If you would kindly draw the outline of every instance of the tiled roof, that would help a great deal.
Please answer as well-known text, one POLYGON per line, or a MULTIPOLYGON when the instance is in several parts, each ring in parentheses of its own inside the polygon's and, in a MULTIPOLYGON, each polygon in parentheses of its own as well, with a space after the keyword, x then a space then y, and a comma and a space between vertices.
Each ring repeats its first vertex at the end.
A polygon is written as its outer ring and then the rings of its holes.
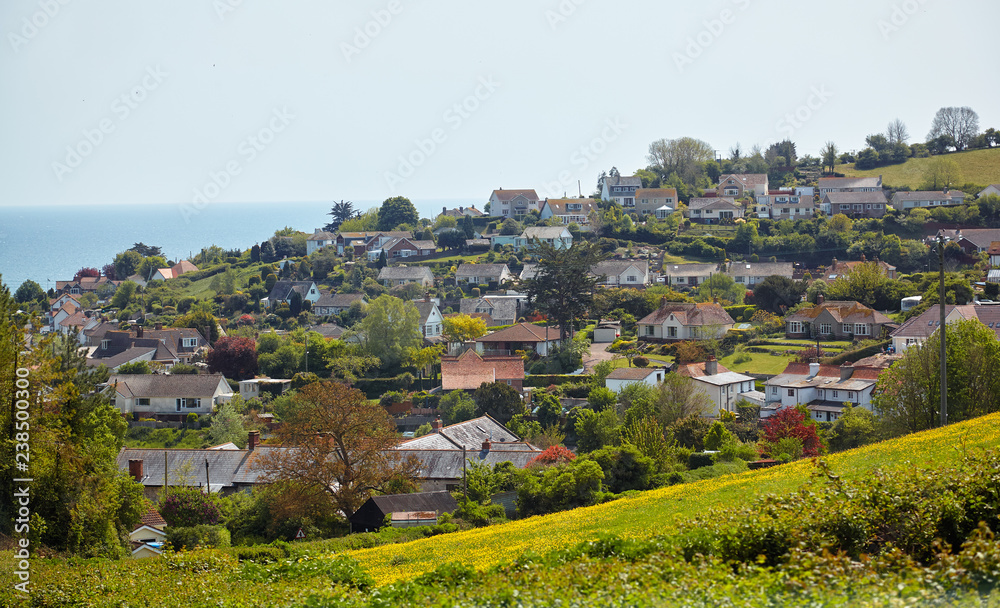
POLYGON ((311 281, 295 281, 279 280, 274 285, 268 297, 269 301, 274 302, 285 301, 290 299, 293 292, 296 292, 304 298, 315 283, 311 281))
POLYGON ((491 356, 483 357, 471 349, 456 357, 442 357, 441 364, 442 389, 446 391, 451 390, 476 390, 483 383, 489 383, 497 381, 524 380, 524 361, 520 357, 514 356, 495 357, 491 356))
POLYGON ((526 323, 520 323, 477 339, 478 342, 539 342, 556 341, 560 339, 560 329, 557 327, 543 327, 526 323))
POLYGON ((679 320, 683 326, 731 325, 735 322, 722 307, 714 303, 676 303, 664 302, 657 310, 640 320, 639 324, 653 324, 658 325, 664 322, 672 315, 679 320))
POLYGON ((444 427, 438 432, 403 442, 397 448, 403 450, 428 449, 460 449, 464 446, 469 450, 480 450, 483 441, 490 441, 494 443, 519 443, 527 449, 533 449, 530 445, 522 443, 520 438, 490 416, 486 415, 474 419, 454 424, 444 427))
POLYGON ((554 216, 575 215, 589 216, 590 212, 598 209, 598 201, 591 199, 578 199, 547 199, 545 202, 554 216), (577 210, 571 210, 567 209, 567 204, 578 204, 582 207, 577 210))
POLYGON ((886 204, 887 200, 884 193, 881 190, 862 192, 827 192, 823 200, 833 204, 840 204, 875 203, 886 204))
POLYGON ((637 202, 643 198, 671 198, 676 204, 677 198, 677 192, 675 188, 666 188, 650 189, 638 188, 635 194, 635 198, 637 202))
POLYGON ((757 277, 778 276, 782 276, 790 278, 793 276, 793 262, 732 262, 729 267, 726 273, 730 276, 753 276, 757 277))
POLYGON ((829 301, 809 308, 805 308, 787 317, 785 321, 804 321, 818 318, 824 311, 829 312, 836 322, 853 323, 866 323, 883 324, 893 322, 888 317, 857 302, 851 301, 829 301))
POLYGON ((607 377, 607 379, 618 380, 632 380, 641 381, 658 372, 663 372, 663 368, 620 367, 613 370, 607 377))
POLYGON ((400 279, 419 280, 427 279, 433 281, 433 274, 429 267, 419 266, 398 266, 392 267, 388 266, 381 269, 378 278, 380 280, 396 280, 400 279))
POLYGON ((744 187, 750 187, 750 188, 768 183, 768 176, 765 174, 728 174, 720 176, 719 186, 723 187, 728 184, 723 183, 731 179, 733 179, 740 182, 744 187))
MULTIPOLYGON (((436 302, 425 300, 417 300, 413 302, 419 312, 419 324, 422 325, 426 323, 431 314, 437 307, 436 302)), ((440 311, 438 311, 439 315, 440 311)))
MULTIPOLYGON (((1000 307, 996 306, 957 305, 945 305, 947 322, 952 322, 958 317, 965 319, 977 319, 993 331, 1000 338, 1000 307)), ((927 338, 937 330, 940 325, 939 309, 935 306, 925 311, 916 317, 910 319, 891 334, 893 338, 899 337, 908 338, 927 338)))
POLYGON ((877 188, 881 187, 881 177, 845 177, 841 178, 833 177, 820 177, 817 182, 817 187, 822 189, 829 188, 877 188))
POLYGON ((672 276, 703 276, 711 274, 718 270, 718 265, 711 263, 691 263, 687 264, 668 264, 664 266, 664 274, 672 276))
POLYGON ((501 189, 499 190, 494 190, 493 195, 500 201, 509 201, 518 196, 523 196, 530 201, 538 201, 539 197, 534 189, 529 189, 507 190, 501 189))
POLYGON ((463 263, 456 269, 456 278, 461 277, 494 277, 499 278, 505 271, 509 274, 509 270, 506 264, 475 264, 463 263))
POLYGON ((691 198, 688 205, 688 210, 727 209, 733 209, 737 207, 734 199, 729 197, 700 197, 698 198, 691 198))
MULTIPOLYGON (((129 398, 188 397, 211 398, 219 387, 221 383, 225 384, 225 378, 220 374, 211 374, 207 375, 199 374, 128 374, 122 375, 116 374, 109 377, 107 382, 109 386, 117 386, 117 391, 129 398)), ((226 390, 231 390, 226 383, 226 390)))
POLYGON ((175 277, 189 272, 195 272, 199 270, 194 264, 187 260, 182 260, 170 268, 172 270, 175 277))
POLYGON ((964 198, 964 192, 953 190, 947 192, 941 191, 918 191, 908 192, 902 191, 896 192, 893 196, 893 200, 908 201, 941 200, 947 200, 955 198, 964 198))
POLYGON ((157 511, 155 507, 151 507, 140 517, 140 525, 145 525, 162 530, 167 524, 161 514, 157 511))
POLYGON ((307 241, 328 241, 335 240, 336 236, 335 234, 317 229, 314 233, 307 238, 307 241))

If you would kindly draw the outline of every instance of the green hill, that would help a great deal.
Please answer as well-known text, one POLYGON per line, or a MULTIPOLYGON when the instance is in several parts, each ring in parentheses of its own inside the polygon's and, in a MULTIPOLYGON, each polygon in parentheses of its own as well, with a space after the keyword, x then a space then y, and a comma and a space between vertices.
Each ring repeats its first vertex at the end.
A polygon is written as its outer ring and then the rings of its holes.
MULTIPOLYGON (((881 167, 869 170, 856 170, 853 164, 838 164, 835 171, 849 177, 868 177, 882 175, 884 187, 908 187, 914 190, 919 189, 924 179, 924 174, 929 164, 936 159, 942 158, 954 161, 959 165, 961 172, 961 184, 978 184, 984 187, 989 184, 1000 183, 1000 148, 992 148, 967 151, 923 158, 910 158, 905 163, 881 167)), ((968 192, 973 195, 977 192, 968 192)))

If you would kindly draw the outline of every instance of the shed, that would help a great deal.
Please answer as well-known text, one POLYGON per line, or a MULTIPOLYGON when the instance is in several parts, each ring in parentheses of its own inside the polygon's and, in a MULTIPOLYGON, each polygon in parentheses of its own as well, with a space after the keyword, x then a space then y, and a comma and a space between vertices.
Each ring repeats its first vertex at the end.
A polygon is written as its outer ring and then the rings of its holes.
MULTIPOLYGON (((449 492, 444 491, 422 493, 374 496, 370 498, 353 514, 349 518, 351 526, 351 532, 358 532, 377 531, 385 525, 385 516, 392 514, 421 512, 422 520, 428 520, 427 512, 435 512, 435 518, 441 514, 454 512, 459 507, 449 492)), ((412 524, 408 525, 426 525, 426 524, 412 524)))
POLYGON ((621 334, 621 324, 617 321, 608 321, 602 320, 594 330, 593 342, 598 343, 610 343, 615 341, 621 334))

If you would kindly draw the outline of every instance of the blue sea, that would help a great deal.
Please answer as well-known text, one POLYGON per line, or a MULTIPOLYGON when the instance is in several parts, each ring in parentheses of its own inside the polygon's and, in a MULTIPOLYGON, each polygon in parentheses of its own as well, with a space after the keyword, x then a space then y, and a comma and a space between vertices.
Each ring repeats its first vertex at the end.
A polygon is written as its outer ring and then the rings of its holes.
MULTIPOLYGON (((140 242, 161 247, 166 259, 177 261, 198 253, 202 248, 214 245, 227 249, 246 249, 272 236, 275 231, 287 226, 310 234, 327 223, 332 202, 281 202, 277 203, 212 203, 192 214, 192 208, 175 204, 125 205, 108 205, 0 206, 0 281, 13 292, 24 280, 32 279, 47 290, 58 280, 69 280, 82 267, 101 267, 113 261, 115 255, 140 242)), ((445 200, 414 200, 414 204, 422 217, 434 218, 445 207, 468 206, 475 202, 467 199, 445 200)), ((380 201, 354 201, 355 208, 361 210, 377 206, 380 201)))

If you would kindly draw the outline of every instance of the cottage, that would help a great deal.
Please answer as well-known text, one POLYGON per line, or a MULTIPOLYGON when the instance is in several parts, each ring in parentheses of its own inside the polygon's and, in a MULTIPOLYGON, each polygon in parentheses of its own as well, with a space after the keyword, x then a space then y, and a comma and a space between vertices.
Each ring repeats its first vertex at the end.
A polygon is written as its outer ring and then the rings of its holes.
POLYGON ((728 197, 734 199, 740 199, 748 196, 752 197, 760 195, 767 195, 768 191, 768 178, 767 174, 728 174, 721 176, 715 191, 717 197, 728 197))
POLYGON ((500 382, 511 386, 520 393, 523 389, 524 374, 524 360, 520 356, 502 355, 491 355, 483 356, 471 349, 458 356, 442 356, 441 363, 442 390, 447 391, 457 390, 474 391, 484 383, 500 382))
POLYGON ((538 211, 540 207, 540 201, 535 189, 506 190, 502 189, 492 191, 489 201, 489 216, 494 217, 511 217, 520 218, 532 211, 538 211))
POLYGON ((271 307, 275 307, 282 303, 290 303, 293 295, 297 293, 303 302, 307 300, 311 303, 318 301, 321 295, 315 282, 311 281, 297 281, 279 280, 274 285, 270 293, 262 302, 271 307))
POLYGON ((598 201, 592 199, 574 198, 564 198, 562 199, 547 199, 542 205, 540 212, 540 219, 544 221, 554 217, 559 218, 564 225, 575 223, 579 225, 589 224, 589 217, 591 213, 598 209, 598 201))
POLYGON ((423 258, 433 255, 436 250, 436 244, 429 240, 418 240, 411 237, 396 237, 389 239, 377 246, 373 245, 368 248, 368 256, 370 260, 377 260, 384 252, 388 261, 394 261, 407 258, 423 258))
POLYGON ((932 208, 942 206, 953 206, 963 204, 965 195, 963 191, 919 191, 909 192, 899 191, 893 194, 891 204, 894 209, 901 212, 917 208, 932 208))
MULTIPOLYGON (((144 361, 161 364, 168 369, 176 363, 187 362, 200 350, 208 344, 197 330, 186 328, 175 328, 169 332, 176 337, 169 339, 165 336, 146 336, 144 327, 136 326, 134 335, 128 331, 106 331, 100 339, 99 345, 91 348, 87 358, 87 365, 92 366, 103 365, 115 372, 123 364, 144 361), (181 348, 183 344, 183 357, 178 352, 181 348), (189 329, 188 332, 177 331, 180 329, 189 329)), ((160 332, 166 333, 167 329, 160 332)))
POLYGON ((186 273, 199 271, 196 265, 186 260, 182 261, 169 268, 157 269, 149 278, 150 281, 157 280, 167 280, 178 277, 186 273))
POLYGON ((985 196, 990 195, 1000 196, 1000 184, 990 184, 985 188, 977 194, 977 198, 981 198, 985 196))
POLYGON ((680 303, 663 301, 659 308, 639 321, 638 326, 639 339, 653 341, 703 340, 719 338, 725 335, 727 331, 733 328, 735 322, 721 306, 715 303, 680 303))
POLYGON ((604 260, 596 264, 591 270, 591 274, 603 278, 600 285, 611 287, 642 287, 648 285, 650 281, 649 270, 649 262, 645 260, 604 260))
POLYGON ((855 301, 824 301, 811 308, 805 308, 785 318, 786 339, 820 338, 834 340, 855 340, 879 338, 885 330, 896 328, 891 319, 882 314, 855 301))
POLYGON ((360 255, 367 251, 366 246, 379 247, 386 241, 392 238, 403 237, 412 237, 411 233, 407 231, 366 231, 362 232, 339 232, 336 236, 335 241, 338 255, 343 255, 349 251, 355 255, 360 255))
MULTIPOLYGON (((664 211, 665 215, 672 213, 677 207, 678 200, 677 196, 677 192, 675 188, 664 188, 650 189, 640 188, 636 190, 634 197, 634 211, 641 217, 653 214, 660 219, 660 215, 656 212, 665 206, 670 211, 664 211)), ((626 208, 626 212, 632 209, 626 208)))
POLYGON ((346 294, 334 293, 327 293, 321 295, 319 299, 312 305, 312 312, 318 316, 324 316, 337 315, 348 310, 355 302, 359 302, 363 304, 367 303, 364 294, 360 293, 350 293, 346 294))
POLYGON ((203 375, 199 374, 132 374, 120 375, 116 374, 109 377, 106 385, 111 398, 111 404, 123 414, 140 418, 157 418, 169 420, 183 420, 189 413, 202 414, 211 414, 214 406, 231 399, 233 392, 225 378, 220 374, 203 375))
POLYGON ((115 281, 103 276, 98 277, 82 277, 78 280, 64 281, 56 281, 55 291, 60 294, 81 295, 85 293, 96 293, 100 291, 106 291, 113 294, 117 287, 122 281, 115 281))
POLYGON ((460 206, 456 208, 450 209, 443 207, 440 216, 451 217, 462 220, 466 215, 475 218, 486 216, 483 212, 477 209, 476 208, 474 203, 471 207, 460 206))
POLYGON ((511 281, 514 277, 506 264, 478 264, 462 263, 456 270, 455 280, 457 285, 462 284, 476 285, 483 284, 489 284, 497 286, 502 283, 511 281))
POLYGON ((766 381, 765 390, 767 402, 761 412, 761 417, 768 417, 781 408, 805 405, 815 420, 827 422, 836 421, 847 403, 872 410, 871 397, 879 375, 884 368, 854 366, 847 364, 840 366, 793 362, 780 374, 766 381))
POLYGON ((411 518, 401 518, 397 519, 397 515, 426 514, 423 525, 435 525, 439 516, 445 513, 451 513, 459 508, 450 492, 444 491, 404 494, 373 496, 364 503, 348 518, 352 533, 367 532, 375 532, 386 525, 386 519, 388 515, 393 527, 407 527, 401 522, 409 520, 411 518))
POLYGON ((548 355, 560 342, 560 329, 556 327, 543 327, 527 323, 520 323, 476 339, 476 351, 482 354, 506 354, 511 355, 520 350, 531 352, 543 357, 548 355))
POLYGON ((424 287, 432 287, 434 283, 434 277, 430 268, 421 266, 404 266, 390 267, 388 266, 381 269, 377 279, 385 286, 390 287, 412 283, 416 283, 424 287))
POLYGON ((306 243, 306 254, 310 255, 316 251, 328 246, 336 246, 337 236, 338 235, 318 229, 316 229, 313 235, 307 238, 306 243))
POLYGON ((685 215, 694 223, 715 224, 743 217, 744 211, 742 206, 736 204, 734 199, 730 197, 707 197, 703 198, 692 198, 689 202, 685 215))
POLYGON ((845 192, 841 191, 827 193, 822 199, 820 209, 828 215, 842 214, 854 218, 882 218, 885 214, 888 201, 880 188, 874 191, 845 192))
POLYGON ((664 378, 667 371, 663 368, 620 367, 613 370, 605 379, 605 387, 616 393, 620 393, 623 389, 632 384, 641 383, 655 388, 664 378))
POLYGON ((269 394, 273 397, 278 396, 288 391, 291 387, 291 379, 276 379, 265 377, 249 379, 239 381, 239 392, 244 401, 261 397, 265 394, 269 394))

